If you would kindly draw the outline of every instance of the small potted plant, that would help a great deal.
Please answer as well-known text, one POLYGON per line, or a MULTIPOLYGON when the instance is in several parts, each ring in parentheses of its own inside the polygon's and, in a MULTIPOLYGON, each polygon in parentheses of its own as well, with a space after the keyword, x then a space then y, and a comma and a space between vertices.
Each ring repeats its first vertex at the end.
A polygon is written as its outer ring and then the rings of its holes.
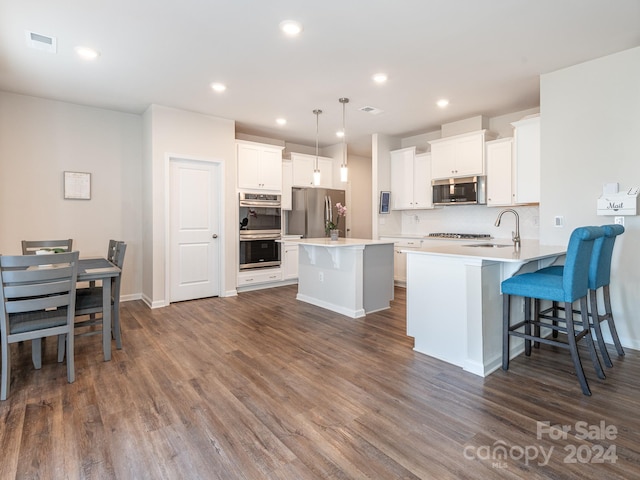
POLYGON ((347 207, 338 202, 335 206, 337 211, 336 219, 335 222, 327 220, 325 230, 327 235, 330 236, 330 240, 334 241, 338 240, 339 234, 339 228, 340 218, 346 216, 347 207))

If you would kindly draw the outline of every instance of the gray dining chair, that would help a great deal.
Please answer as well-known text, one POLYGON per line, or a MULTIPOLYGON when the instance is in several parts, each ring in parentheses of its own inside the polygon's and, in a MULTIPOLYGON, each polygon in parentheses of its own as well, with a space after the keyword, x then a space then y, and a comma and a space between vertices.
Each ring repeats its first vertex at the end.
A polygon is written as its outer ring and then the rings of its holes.
POLYGON ((75 380, 74 359, 74 327, 77 273, 79 251, 50 255, 0 256, 0 328, 2 365, 0 399, 5 401, 9 393, 11 361, 10 344, 31 339, 33 363, 36 369, 41 368, 41 339, 50 336, 57 336, 66 340, 67 356, 67 376, 69 384, 75 380))
POLYGON ((22 255, 31 255, 35 254, 37 250, 50 250, 56 253, 67 253, 72 251, 73 239, 66 239, 62 240, 37 240, 33 241, 27 240, 22 240, 22 255))
MULTIPOLYGON (((103 318, 95 314, 103 314, 102 286, 96 286, 94 281, 88 288, 78 288, 76 294, 76 302, 75 313, 76 317, 89 316, 89 318, 75 322, 76 336, 89 336, 102 333, 103 318)), ((112 335, 116 342, 116 349, 122 349, 119 308, 120 296, 121 274, 112 279, 111 290, 111 299, 112 335)), ((110 240, 107 259, 122 270, 127 246, 125 242, 110 240)), ((64 340, 59 336, 58 345, 58 360, 62 361, 64 354, 64 340)))

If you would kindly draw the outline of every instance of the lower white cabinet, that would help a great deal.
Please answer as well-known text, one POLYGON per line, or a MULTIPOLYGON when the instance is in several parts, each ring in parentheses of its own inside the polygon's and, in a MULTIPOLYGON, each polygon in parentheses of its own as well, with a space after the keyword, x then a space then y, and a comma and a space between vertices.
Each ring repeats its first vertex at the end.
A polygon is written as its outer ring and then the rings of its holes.
POLYGON ((283 259, 282 264, 283 276, 283 280, 290 280, 298 278, 298 261, 299 247, 298 245, 288 244, 285 243, 283 246, 283 259))
POLYGON ((283 273, 281 268, 276 268, 274 269, 268 268, 262 269, 255 269, 247 271, 239 271, 237 278, 237 286, 240 287, 282 281, 283 277, 283 273))
POLYGON ((394 283, 400 286, 406 286, 407 274, 406 257, 406 253, 403 253, 402 250, 413 249, 417 249, 421 248, 423 244, 423 240, 417 238, 415 239, 388 237, 381 237, 382 240, 389 240, 394 242, 394 283))

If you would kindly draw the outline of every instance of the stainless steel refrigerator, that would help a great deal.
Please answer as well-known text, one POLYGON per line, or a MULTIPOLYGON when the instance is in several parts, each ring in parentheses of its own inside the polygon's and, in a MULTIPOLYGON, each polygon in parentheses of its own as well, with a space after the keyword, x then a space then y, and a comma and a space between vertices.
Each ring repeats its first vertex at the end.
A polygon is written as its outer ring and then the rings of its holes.
MULTIPOLYGON (((292 188, 292 210, 288 211, 286 216, 287 222, 286 233, 292 235, 301 235, 305 238, 317 238, 326 236, 325 230, 327 220, 335 223, 338 218, 336 203, 345 204, 345 191, 322 188, 292 188)), ((340 237, 344 238, 346 229, 346 218, 341 216, 339 224, 340 237)))

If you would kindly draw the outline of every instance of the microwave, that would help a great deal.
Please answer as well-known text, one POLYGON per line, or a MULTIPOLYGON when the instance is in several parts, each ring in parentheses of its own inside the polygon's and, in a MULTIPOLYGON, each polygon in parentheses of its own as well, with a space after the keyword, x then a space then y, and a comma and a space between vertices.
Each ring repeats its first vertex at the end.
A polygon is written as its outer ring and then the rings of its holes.
POLYGON ((482 176, 476 176, 472 177, 464 177, 447 179, 433 180, 432 185, 433 205, 458 205, 481 204, 486 204, 486 177, 482 176))

